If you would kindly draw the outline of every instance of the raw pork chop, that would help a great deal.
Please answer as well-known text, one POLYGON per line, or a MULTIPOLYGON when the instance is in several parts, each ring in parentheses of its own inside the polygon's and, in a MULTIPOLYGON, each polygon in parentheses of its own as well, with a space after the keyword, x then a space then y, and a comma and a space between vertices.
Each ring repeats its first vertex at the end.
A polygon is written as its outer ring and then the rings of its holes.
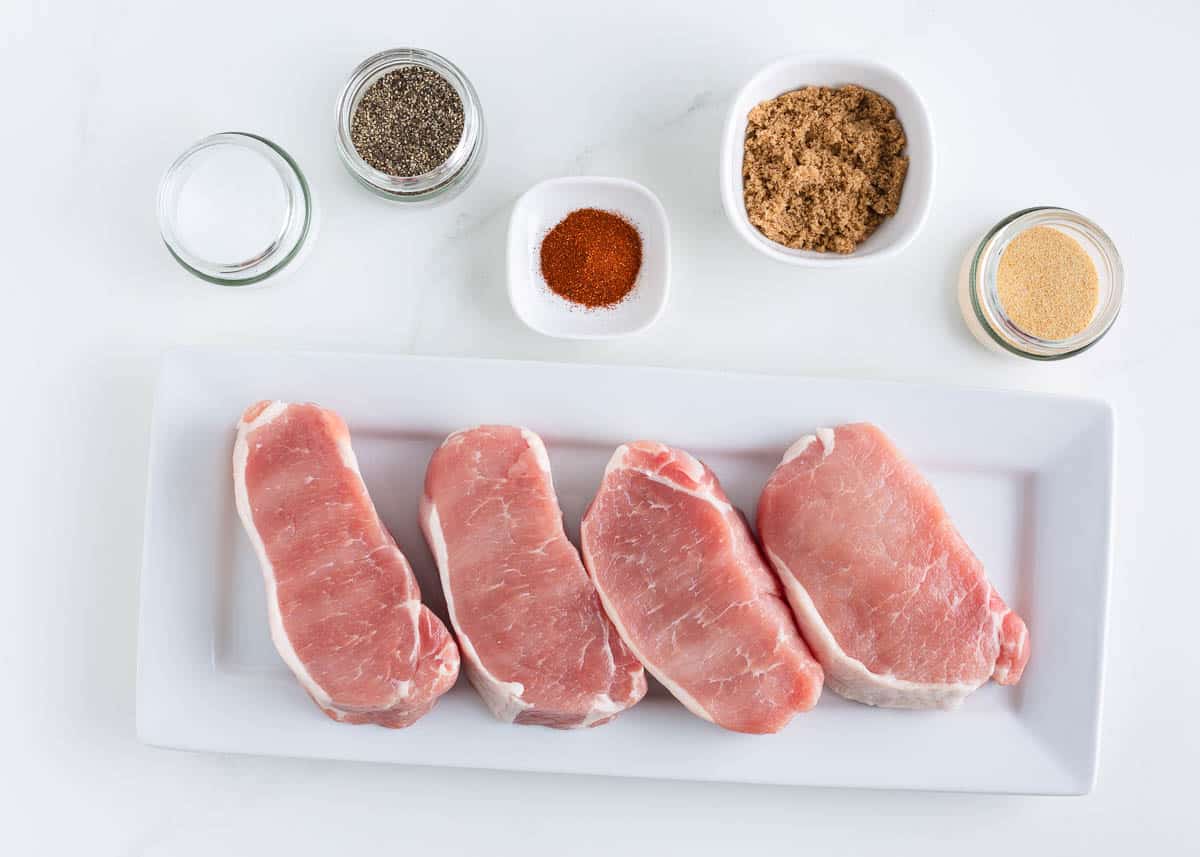
POLYGON ((1024 622, 1008 608, 988 582, 982 566, 952 524, 931 486, 876 426, 853 423, 805 437, 790 448, 764 488, 758 508, 758 528, 769 558, 781 577, 802 632, 823 665, 829 685, 841 695, 868 704, 901 708, 954 707, 990 677, 1002 684, 1016 684, 1029 657, 1029 641, 1024 622))
POLYGON ((440 572, 450 616, 461 646, 468 676, 496 717, 504 721, 567 728, 599 725, 639 701, 646 692, 645 673, 606 617, 577 552, 565 535, 544 444, 534 432, 511 426, 483 426, 452 434, 435 453, 428 466, 420 521, 440 572))
POLYGON ((600 489, 585 515, 582 527, 583 557, 609 616, 645 667, 692 712, 723 727, 740 732, 767 733, 781 730, 797 712, 809 710, 819 699, 823 673, 799 635, 777 580, 763 559, 742 515, 731 505, 711 470, 690 455, 658 443, 638 442, 619 447, 608 464, 600 489))
POLYGON ((354 723, 372 723, 395 728, 410 725, 427 712, 456 679, 459 665, 458 648, 440 620, 421 604, 418 586, 409 564, 378 517, 361 478, 346 426, 337 414, 314 405, 261 402, 247 409, 239 423, 233 458, 236 507, 260 561, 266 584, 270 632, 277 650, 311 697, 333 720, 354 723))

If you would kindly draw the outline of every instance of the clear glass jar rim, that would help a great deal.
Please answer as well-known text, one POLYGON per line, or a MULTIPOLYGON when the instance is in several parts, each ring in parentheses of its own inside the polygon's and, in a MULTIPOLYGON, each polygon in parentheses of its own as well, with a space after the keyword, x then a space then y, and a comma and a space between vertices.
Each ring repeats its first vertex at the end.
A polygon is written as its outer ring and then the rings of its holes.
POLYGON ((417 48, 396 48, 382 51, 367 58, 353 70, 340 94, 336 106, 337 146, 344 163, 359 182, 389 198, 404 201, 419 201, 436 195, 454 186, 457 181, 472 174, 472 169, 482 152, 485 130, 482 112, 477 94, 469 79, 454 63, 433 51, 417 48), (463 133, 456 148, 447 160, 430 172, 416 176, 399 177, 390 175, 374 168, 358 154, 351 137, 351 124, 358 101, 365 89, 379 77, 393 69, 414 65, 431 69, 446 79, 456 91, 463 103, 464 113, 463 133))
POLYGON ((185 270, 204 281, 223 286, 248 286, 261 282, 283 270, 299 255, 310 235, 313 221, 313 204, 311 191, 306 178, 296 161, 280 146, 267 138, 249 132, 227 131, 208 135, 190 146, 173 161, 160 180, 157 201, 157 212, 162 240, 173 257, 185 270), (277 240, 259 256, 249 260, 239 269, 230 270, 228 263, 201 258, 186 249, 178 238, 173 216, 169 209, 174 179, 195 155, 216 145, 233 145, 247 148, 266 158, 285 180, 285 186, 288 196, 288 209, 277 240), (286 180, 290 176, 296 187, 290 186, 286 180))
POLYGON ((972 311, 982 328, 995 343, 1006 351, 1030 359, 1048 361, 1064 359, 1084 352, 1101 340, 1112 327, 1119 315, 1123 301, 1123 264, 1112 240, 1097 224, 1076 211, 1055 206, 1035 206, 1018 211, 1001 220, 983 236, 972 255, 968 275, 968 292, 972 311), (1064 220, 1087 234, 1111 269, 1110 295, 1107 304, 1097 308, 1097 314, 1087 328, 1075 337, 1063 341, 1044 340, 1023 331, 1008 319, 997 299, 982 281, 985 267, 1004 235, 1010 232, 1014 235, 1030 227, 1055 219, 1064 220), (992 312, 1007 322, 1015 343, 1008 340, 996 330, 992 312), (981 290, 986 291, 991 299, 980 297, 981 290))

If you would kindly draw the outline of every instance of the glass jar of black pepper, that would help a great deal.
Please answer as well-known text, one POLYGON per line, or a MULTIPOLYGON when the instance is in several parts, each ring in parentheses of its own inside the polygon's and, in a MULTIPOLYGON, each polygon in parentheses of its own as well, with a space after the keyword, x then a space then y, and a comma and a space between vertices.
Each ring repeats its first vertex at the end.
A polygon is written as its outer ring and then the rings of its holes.
POLYGON ((338 100, 336 114, 338 151, 351 174, 361 185, 387 199, 409 203, 441 202, 459 193, 478 171, 485 155, 486 139, 482 110, 474 87, 457 66, 434 52, 413 48, 387 50, 368 58, 353 71, 338 100))

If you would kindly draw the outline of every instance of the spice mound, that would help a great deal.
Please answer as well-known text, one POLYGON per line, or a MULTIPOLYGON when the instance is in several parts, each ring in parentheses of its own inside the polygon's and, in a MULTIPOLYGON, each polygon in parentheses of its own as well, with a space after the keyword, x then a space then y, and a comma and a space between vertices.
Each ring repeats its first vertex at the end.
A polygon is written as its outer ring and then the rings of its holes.
POLYGON ((744 202, 751 223, 770 240, 794 249, 848 254, 872 234, 883 220, 897 211, 909 161, 904 152, 907 138, 891 103, 876 92, 852 84, 840 88, 804 87, 759 104, 749 112, 744 148, 743 165, 744 202))
POLYGON ((1097 270, 1090 256, 1074 238, 1056 229, 1046 226, 1035 226, 1016 234, 1000 256, 996 277, 997 294, 1004 312, 1015 325, 1026 333, 1044 340, 1064 340, 1076 336, 1087 328, 1095 313, 1099 300, 1099 286, 1097 270))
POLYGON ((465 113, 461 98, 452 85, 436 71, 418 66, 405 66, 389 72, 370 85, 360 98, 351 120, 351 140, 358 154, 373 168, 395 177, 410 177, 428 173, 447 161, 458 145, 463 135, 465 113))
POLYGON ((541 272, 551 291, 571 302, 586 307, 594 308, 614 306, 626 298, 633 289, 642 264, 642 240, 636 228, 618 214, 593 208, 574 210, 544 237, 540 250, 541 272))

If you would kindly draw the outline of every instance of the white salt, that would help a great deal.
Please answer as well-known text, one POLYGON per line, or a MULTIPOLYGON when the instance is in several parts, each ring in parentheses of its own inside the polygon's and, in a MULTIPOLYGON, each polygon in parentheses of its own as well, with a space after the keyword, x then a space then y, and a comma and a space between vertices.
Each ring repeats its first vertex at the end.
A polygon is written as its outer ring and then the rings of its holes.
POLYGON ((287 219, 289 203, 286 185, 276 168, 262 153, 241 146, 218 144, 198 151, 190 159, 177 196, 175 222, 178 241, 188 252, 201 259, 226 266, 238 265, 261 255, 282 235, 287 219))

